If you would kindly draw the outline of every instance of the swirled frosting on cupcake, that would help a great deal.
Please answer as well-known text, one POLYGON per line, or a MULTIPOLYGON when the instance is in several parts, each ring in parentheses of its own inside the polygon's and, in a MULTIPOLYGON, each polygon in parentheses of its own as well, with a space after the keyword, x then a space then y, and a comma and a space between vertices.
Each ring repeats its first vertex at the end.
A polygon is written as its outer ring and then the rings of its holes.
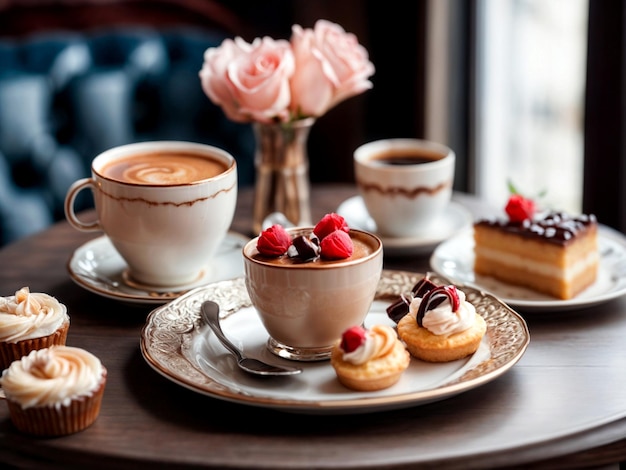
POLYGON ((383 357, 392 353, 397 337, 396 333, 391 327, 384 325, 375 325, 367 331, 362 330, 364 335, 357 347, 353 349, 345 344, 345 339, 340 346, 343 352, 342 360, 357 365, 363 364, 371 360, 383 357))
POLYGON ((50 295, 43 293, 31 293, 28 287, 23 287, 12 296, 6 297, 0 297, 0 341, 13 343, 24 340, 36 338, 52 334, 65 323, 69 321, 66 306, 50 295))
MULTIPOLYGON (((474 325, 476 313, 475 307, 470 303, 466 301, 466 297, 464 292, 458 289, 454 288, 454 294, 458 299, 453 300, 445 294, 441 294, 445 299, 436 305, 436 300, 429 296, 419 297, 415 297, 409 305, 409 313, 413 316, 419 318, 421 313, 420 306, 422 307, 423 316, 421 319, 421 325, 435 335, 450 335, 462 332, 470 328, 474 325), (423 306, 421 302, 425 301, 435 300, 428 306, 423 306)), ((449 289, 453 289, 453 286, 445 286, 449 289)))
POLYGON ((33 351, 19 360, 13 362, 9 368, 4 370, 0 380, 0 384, 7 398, 18 403, 25 409, 32 407, 52 406, 56 407, 69 406, 72 400, 84 396, 91 396, 99 387, 105 375, 105 370, 99 359, 88 351, 80 348, 64 346, 51 346, 53 347, 33 351))

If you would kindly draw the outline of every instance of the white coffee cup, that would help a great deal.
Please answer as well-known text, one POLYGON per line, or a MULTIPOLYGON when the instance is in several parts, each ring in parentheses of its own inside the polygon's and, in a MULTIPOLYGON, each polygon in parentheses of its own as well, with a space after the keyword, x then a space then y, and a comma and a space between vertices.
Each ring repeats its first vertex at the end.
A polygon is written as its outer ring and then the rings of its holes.
POLYGON ((78 180, 69 188, 65 202, 65 217, 73 227, 81 231, 103 231, 128 265, 126 276, 129 282, 152 286, 174 287, 191 283, 200 278, 208 267, 211 259, 230 228, 235 211, 237 196, 237 168, 235 158, 225 151, 212 146, 189 142, 167 141, 154 141, 125 145, 107 150, 93 159, 91 177, 78 180), (97 220, 87 222, 80 220, 74 210, 76 196, 85 188, 93 192, 97 220))
POLYGON ((357 148, 354 153, 355 177, 359 192, 370 215, 376 225, 376 233, 385 237, 416 237, 430 230, 449 203, 452 195, 455 165, 455 152, 448 147, 438 143, 417 139, 399 139, 384 139, 367 143, 357 148))

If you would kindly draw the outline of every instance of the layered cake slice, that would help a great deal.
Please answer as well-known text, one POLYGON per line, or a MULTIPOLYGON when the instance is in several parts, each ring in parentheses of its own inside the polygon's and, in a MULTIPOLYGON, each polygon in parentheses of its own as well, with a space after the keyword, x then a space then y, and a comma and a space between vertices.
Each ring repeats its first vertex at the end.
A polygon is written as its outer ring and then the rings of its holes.
POLYGON ((561 212, 548 212, 540 216, 535 216, 533 204, 517 195, 511 197, 507 206, 508 220, 479 220, 474 225, 474 270, 476 274, 490 276, 510 284, 526 287, 559 299, 571 299, 595 282, 598 270, 599 258, 597 235, 597 222, 594 215, 584 215, 574 216, 561 212), (530 204, 530 210, 518 210, 525 204, 530 204))

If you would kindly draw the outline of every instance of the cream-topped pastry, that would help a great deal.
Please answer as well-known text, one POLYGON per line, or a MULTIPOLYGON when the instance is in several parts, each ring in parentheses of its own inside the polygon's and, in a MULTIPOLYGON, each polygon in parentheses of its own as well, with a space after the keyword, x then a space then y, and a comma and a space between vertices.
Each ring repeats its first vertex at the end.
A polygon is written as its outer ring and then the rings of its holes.
POLYGON ((442 286, 436 286, 428 281, 428 286, 423 281, 420 288, 422 296, 417 296, 411 299, 408 306, 408 312, 398 320, 397 329, 400 338, 414 357, 431 362, 446 362, 460 359, 474 353, 478 348, 487 328, 485 321, 472 304, 466 300, 465 293, 452 285, 442 286))
POLYGON ((340 382, 347 387, 355 390, 368 391, 378 390, 389 387, 397 382, 404 371, 408 366, 410 361, 410 356, 404 345, 400 342, 394 329, 386 325, 374 325, 368 330, 359 326, 352 327, 345 331, 333 349, 331 356, 331 364, 335 371, 340 382))
POLYGON ((70 321, 66 306, 50 295, 43 293, 31 293, 29 287, 23 287, 12 296, 0 297, 0 368, 5 369, 13 361, 20 358, 35 349, 40 349, 54 345, 65 344, 70 321))
MULTIPOLYGON (((448 286, 438 295, 447 296, 446 289, 455 291, 457 298, 454 305, 450 302, 446 302, 436 303, 437 296, 430 296, 431 308, 429 309, 425 306, 421 325, 435 335, 450 335, 463 332, 470 328, 475 322, 476 311, 474 306, 470 303, 466 301, 465 293, 452 286, 448 286)), ((409 305, 409 313, 417 318, 417 316, 424 299, 416 296, 409 305)))
POLYGON ((13 362, 2 374, 0 384, 8 402, 12 420, 19 430, 32 434, 53 436, 68 434, 82 430, 94 422, 99 413, 101 400, 107 376, 107 371, 98 358, 84 349, 59 345, 32 351, 26 356, 13 362))

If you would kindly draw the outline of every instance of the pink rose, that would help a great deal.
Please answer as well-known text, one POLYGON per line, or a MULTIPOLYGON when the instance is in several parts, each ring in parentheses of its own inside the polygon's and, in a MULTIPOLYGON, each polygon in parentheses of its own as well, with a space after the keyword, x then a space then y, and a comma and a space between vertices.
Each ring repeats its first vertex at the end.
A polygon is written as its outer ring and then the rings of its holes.
POLYGON ((229 119, 238 122, 248 122, 250 117, 240 114, 238 104, 232 91, 232 85, 229 80, 227 70, 229 64, 240 54, 246 54, 249 45, 244 41, 225 39, 219 47, 215 47, 209 48, 205 51, 203 67, 199 73, 202 88, 205 93, 213 102, 221 107, 229 119))
POLYGON ((248 122, 253 121, 270 123, 277 120, 285 122, 289 120, 289 106, 291 99, 289 80, 293 74, 295 65, 292 51, 288 41, 265 37, 256 39, 250 44, 237 37, 234 41, 227 39, 217 48, 209 48, 205 53, 203 67, 200 74, 203 89, 212 101, 221 106, 228 117, 236 122, 248 122))
POLYGON ((346 32, 340 25, 324 20, 318 20, 313 29, 304 29, 298 25, 293 25, 291 43, 295 59, 295 73, 291 81, 292 104, 291 109, 295 116, 311 116, 318 117, 343 100, 361 93, 374 85, 367 79, 375 72, 374 66, 369 60, 367 50, 359 44, 355 35, 346 32))
POLYGON ((269 37, 257 38, 250 44, 241 38, 225 39, 220 46, 207 49, 204 55, 204 63, 199 74, 203 91, 217 105, 221 106, 228 118, 237 122, 285 123, 307 117, 318 117, 340 102, 371 88, 372 84, 368 79, 374 72, 374 66, 369 60, 367 50, 359 44, 355 35, 347 33, 340 25, 324 20, 318 20, 313 29, 304 29, 298 25, 293 25, 291 41, 273 39, 269 37))

